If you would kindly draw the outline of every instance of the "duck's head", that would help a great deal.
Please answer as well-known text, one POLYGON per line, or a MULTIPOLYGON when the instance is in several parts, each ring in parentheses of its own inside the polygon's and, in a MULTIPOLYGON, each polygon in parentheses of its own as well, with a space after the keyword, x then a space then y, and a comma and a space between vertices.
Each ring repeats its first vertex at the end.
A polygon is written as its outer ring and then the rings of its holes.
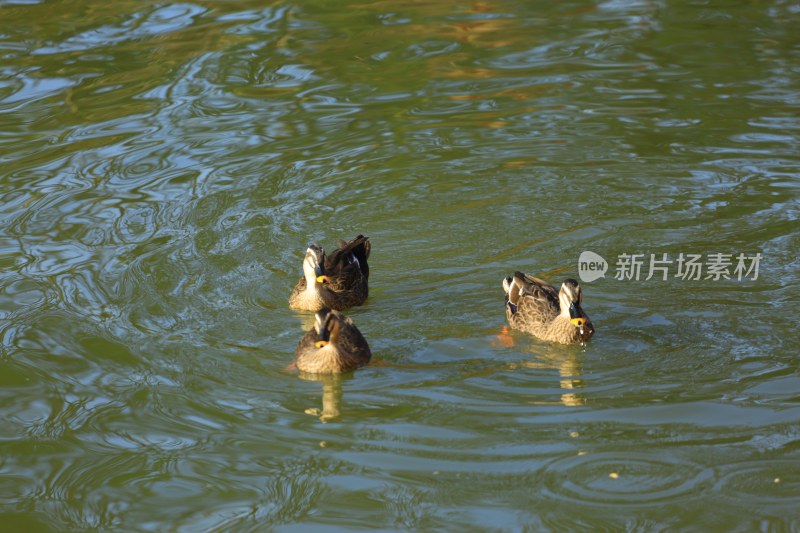
POLYGON ((564 281, 559 292, 560 311, 562 315, 569 316, 570 322, 579 329, 582 336, 586 333, 593 334, 593 327, 588 317, 581 307, 583 297, 581 288, 579 284, 575 279, 569 278, 564 281))
POLYGON ((505 301, 507 309, 513 314, 517 312, 517 302, 519 297, 520 287, 515 281, 514 277, 509 276, 504 278, 502 283, 505 294, 505 301))
POLYGON ((316 245, 312 245, 308 247, 304 260, 303 267, 305 276, 309 281, 313 279, 317 283, 325 283, 331 281, 325 274, 324 266, 325 260, 325 254, 322 247, 316 245))
POLYGON ((329 345, 337 342, 341 324, 342 317, 338 312, 328 309, 324 309, 317 312, 315 316, 315 323, 314 330, 316 334, 315 343, 316 348, 323 348, 329 345))

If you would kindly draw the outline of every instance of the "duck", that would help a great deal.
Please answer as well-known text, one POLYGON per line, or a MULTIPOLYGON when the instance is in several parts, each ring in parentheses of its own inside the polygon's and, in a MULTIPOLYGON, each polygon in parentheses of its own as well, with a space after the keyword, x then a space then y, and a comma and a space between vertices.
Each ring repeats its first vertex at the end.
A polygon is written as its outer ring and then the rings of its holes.
POLYGON ((338 248, 330 256, 326 256, 324 249, 314 243, 308 247, 303 262, 303 275, 296 284, 289 298, 290 309, 313 311, 318 311, 326 308, 341 311, 353 306, 362 305, 368 297, 368 283, 369 271, 368 260, 371 250, 371 244, 368 237, 359 235, 348 242, 340 239, 338 248))
POLYGON ((368 364, 371 358, 371 353, 368 343, 350 318, 335 310, 324 309, 315 313, 315 324, 301 339, 297 345, 294 365, 300 372, 316 374, 333 374, 347 372, 368 364))
POLYGON ((562 284, 560 290, 556 290, 554 286, 538 278, 517 271, 514 275, 504 278, 503 283, 505 298, 506 316, 510 327, 532 335, 542 340, 564 344, 579 343, 584 344, 594 335, 594 326, 582 308, 583 295, 582 290, 577 280, 568 277, 562 284))

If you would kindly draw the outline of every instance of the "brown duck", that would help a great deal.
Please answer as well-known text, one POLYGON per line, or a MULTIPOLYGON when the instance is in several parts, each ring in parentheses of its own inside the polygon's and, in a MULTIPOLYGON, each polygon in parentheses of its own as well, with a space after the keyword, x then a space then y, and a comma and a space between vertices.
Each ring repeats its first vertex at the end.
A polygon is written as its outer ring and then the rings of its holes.
POLYGON ((324 309, 316 313, 315 324, 304 336, 300 341, 296 349, 295 365, 299 371, 310 373, 337 373, 346 372, 365 365, 371 360, 371 352, 366 341, 351 319, 334 310, 324 309))
POLYGON ((558 292, 553 286, 542 280, 517 271, 513 277, 506 277, 503 281, 503 287, 505 292, 506 314, 510 327, 531 334, 543 340, 566 344, 578 342, 584 343, 590 339, 594 332, 593 324, 582 308, 582 291, 577 281, 573 279, 566 279, 558 292))
POLYGON ((368 296, 368 284, 369 270, 368 263, 371 247, 368 237, 360 235, 348 242, 339 240, 339 248, 328 257, 320 246, 312 245, 308 248, 303 263, 303 275, 294 288, 289 299, 290 308, 301 310, 318 311, 324 308, 343 310, 353 306, 363 304, 368 296))

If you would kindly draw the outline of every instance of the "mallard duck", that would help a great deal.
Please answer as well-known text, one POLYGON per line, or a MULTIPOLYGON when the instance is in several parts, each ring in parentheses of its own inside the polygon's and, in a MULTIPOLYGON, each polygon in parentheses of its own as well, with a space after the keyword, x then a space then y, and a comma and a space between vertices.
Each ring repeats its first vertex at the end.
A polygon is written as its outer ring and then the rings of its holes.
POLYGON ((581 308, 582 298, 582 291, 577 281, 573 279, 566 279, 558 292, 553 286, 542 280, 516 271, 513 277, 506 277, 503 281, 503 287, 505 292, 506 314, 510 327, 531 334, 543 340, 567 344, 577 342, 585 343, 594 333, 593 323, 581 308))
POLYGON ((295 365, 299 371, 310 373, 337 373, 346 372, 367 364, 371 357, 371 352, 366 341, 351 319, 334 310, 324 309, 316 313, 314 326, 306 333, 297 345, 295 365))
POLYGON ((296 284, 289 299, 290 309, 316 311, 326 308, 341 310, 364 303, 368 296, 368 283, 369 269, 367 261, 371 250, 371 245, 367 237, 360 235, 348 242, 339 240, 339 248, 328 257, 320 246, 312 245, 308 248, 303 263, 304 275, 296 284))

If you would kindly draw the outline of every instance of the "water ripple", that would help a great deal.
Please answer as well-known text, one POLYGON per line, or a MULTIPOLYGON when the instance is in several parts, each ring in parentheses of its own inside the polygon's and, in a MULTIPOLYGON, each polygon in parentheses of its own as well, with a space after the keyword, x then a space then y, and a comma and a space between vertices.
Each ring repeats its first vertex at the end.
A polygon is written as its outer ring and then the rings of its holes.
POLYGON ((756 507, 773 511, 793 511, 796 507, 796 500, 800 484, 800 463, 795 460, 776 460, 764 461, 760 460, 729 464, 719 468, 713 489, 724 498, 741 505, 756 507))
POLYGON ((171 4, 166 6, 157 7, 148 13, 139 12, 131 15, 126 21, 118 25, 99 26, 87 32, 73 36, 54 46, 42 46, 31 52, 36 55, 43 55, 90 50, 98 47, 117 46, 127 41, 152 37, 176 31, 191 25, 196 17, 204 13, 205 9, 193 4, 171 4))
POLYGON ((584 454, 556 460, 546 465, 541 474, 541 482, 544 488, 543 496, 554 500, 587 503, 597 505, 641 505, 656 502, 683 501, 693 498, 700 492, 707 489, 714 477, 711 469, 675 457, 655 458, 650 454, 631 452, 604 452, 584 454))

